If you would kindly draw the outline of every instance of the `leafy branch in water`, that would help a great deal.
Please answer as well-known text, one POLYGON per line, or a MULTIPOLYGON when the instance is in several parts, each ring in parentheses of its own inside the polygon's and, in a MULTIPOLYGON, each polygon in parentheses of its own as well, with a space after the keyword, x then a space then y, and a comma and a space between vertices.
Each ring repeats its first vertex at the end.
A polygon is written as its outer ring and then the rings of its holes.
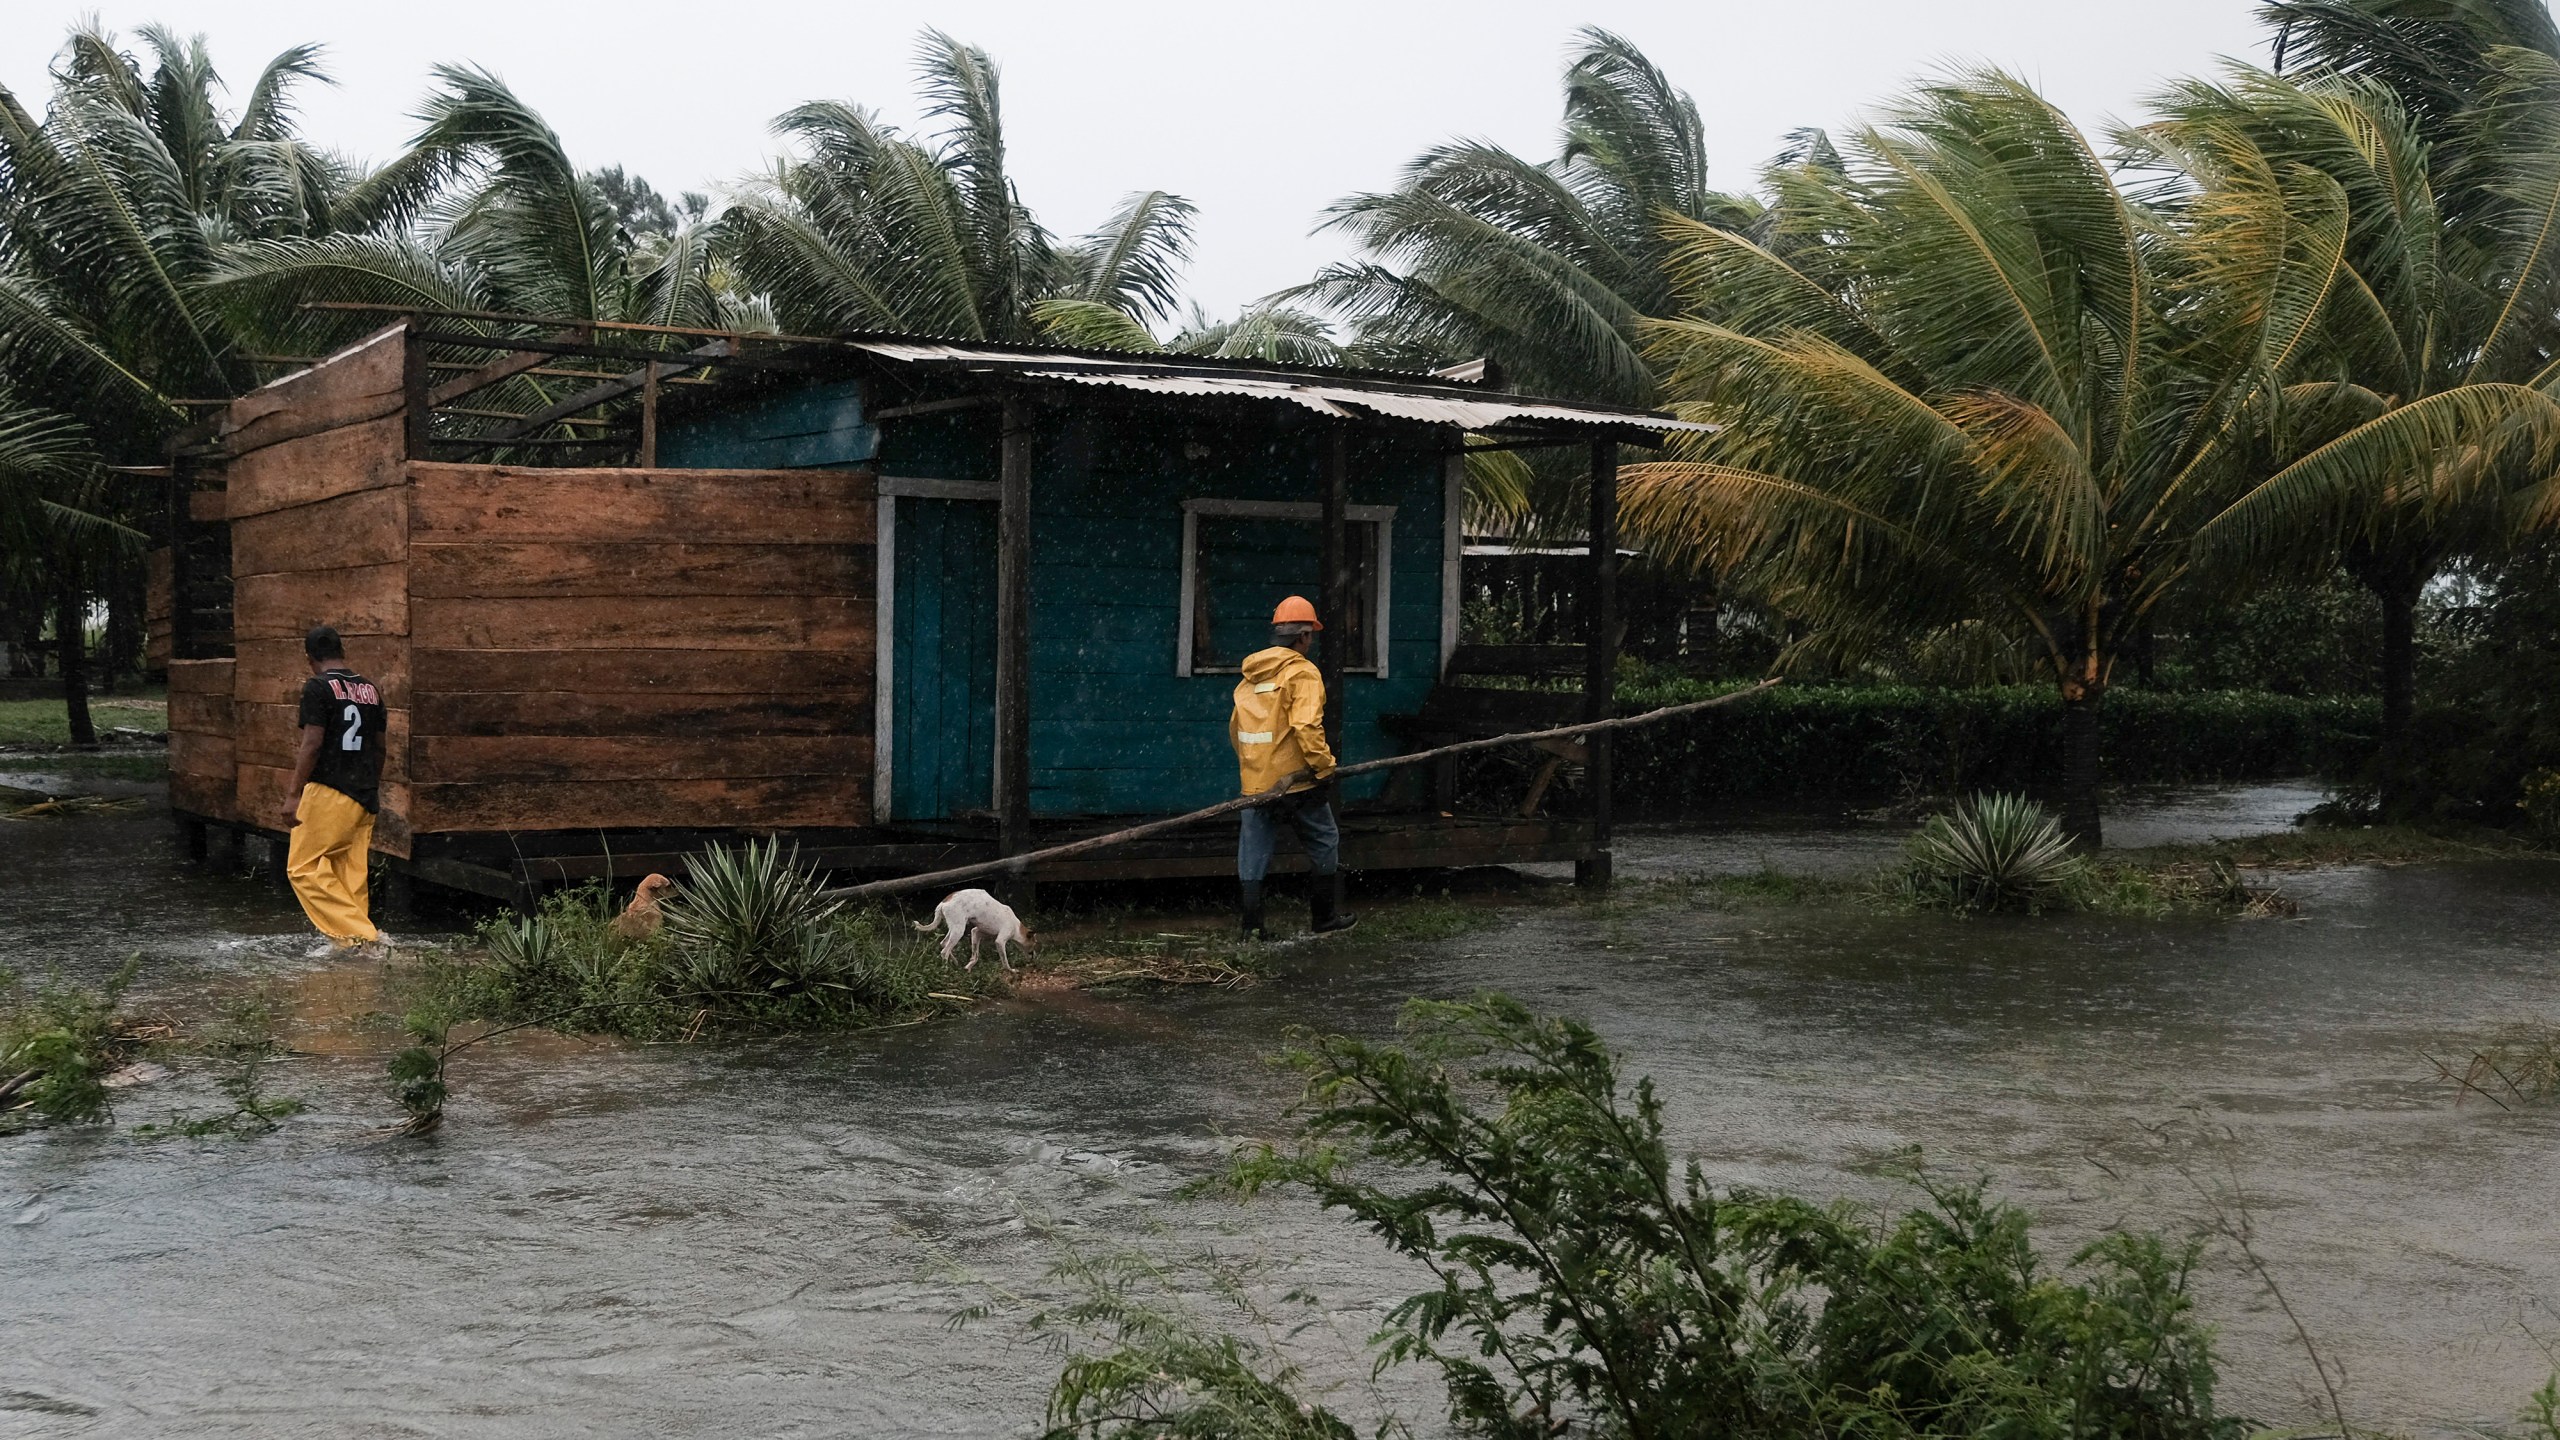
MULTIPOLYGON (((2229 1440, 2250 1426, 2214 1410, 2215 1360, 2186 1288, 2201 1245, 2119 1233, 2082 1249, 2063 1273, 2045 1269, 2022 1211, 1913 1172, 1927 1203, 1890 1220, 1855 1208, 1710 1187, 1695 1160, 1675 1164, 1663 1140, 1662 1106, 1649 1080, 1622 1086, 1615 1057, 1591 1029, 1491 994, 1466 1003, 1413 1003, 1399 1044, 1303 1035, 1287 1059, 1308 1083, 1297 1137, 1246 1149, 1211 1187, 1241 1196, 1287 1185, 1356 1220, 1438 1282, 1396 1305, 1375 1341, 1380 1366, 1411 1360, 1437 1368, 1457 1430, 1487 1436, 2077 1435, 2229 1440)), ((1051 1402, 1055 1437, 1222 1433, 1195 1419, 1205 1396, 1260 1397, 1256 1414, 1296 1413, 1320 1436, 1343 1422, 1302 1399, 1284 1406, 1292 1377, 1285 1369, 1256 1372, 1279 1400, 1231 1373, 1252 1351, 1166 1339, 1142 1329, 1117 1354, 1072 1359, 1051 1402)))
POLYGON ((15 975, 0 970, 0 1133, 26 1128, 21 1113, 43 1123, 92 1123, 112 1118, 105 1077, 121 1064, 132 1044, 120 1013, 123 996, 138 972, 139 956, 129 958, 98 990, 87 990, 51 976, 29 996, 15 975))
POLYGON ((278 1121, 306 1109, 302 1101, 265 1093, 266 1068, 280 1051, 276 1029, 282 1014, 273 990, 262 987, 224 1002, 218 1019, 197 1047, 205 1054, 226 1063, 215 1084, 233 1108, 221 1114, 137 1127, 137 1135, 199 1138, 219 1134, 250 1137, 275 1131, 278 1121))

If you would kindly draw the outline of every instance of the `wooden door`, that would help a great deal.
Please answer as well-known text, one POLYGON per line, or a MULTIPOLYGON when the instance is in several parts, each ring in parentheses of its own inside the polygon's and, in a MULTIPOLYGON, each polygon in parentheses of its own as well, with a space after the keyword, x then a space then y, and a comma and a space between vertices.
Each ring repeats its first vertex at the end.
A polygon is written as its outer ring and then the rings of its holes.
POLYGON ((892 771, 892 816, 898 820, 946 819, 991 809, 994 729, 997 506, 979 501, 901 496, 896 503, 892 771))

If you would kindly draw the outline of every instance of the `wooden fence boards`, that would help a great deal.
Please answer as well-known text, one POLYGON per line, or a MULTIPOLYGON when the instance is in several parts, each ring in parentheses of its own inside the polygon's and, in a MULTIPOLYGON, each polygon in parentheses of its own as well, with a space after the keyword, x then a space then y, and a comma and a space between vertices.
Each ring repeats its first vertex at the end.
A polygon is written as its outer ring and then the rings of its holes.
POLYGON ((582 736, 694 733, 716 735, 817 735, 870 732, 872 719, 867 700, 858 706, 848 700, 669 693, 537 692, 515 693, 421 693, 415 708, 417 733, 441 735, 547 735, 582 736))
POLYGON ((394 414, 363 424, 301 436, 230 460, 225 467, 223 515, 232 520, 305 505, 356 492, 402 485, 405 436, 403 417, 394 414))
POLYGON ((411 625, 405 566, 396 563, 342 568, 307 567, 296 571, 234 577, 234 630, 235 640, 290 639, 298 644, 309 629, 318 624, 332 624, 347 640, 359 636, 406 637, 411 625))
POLYGON ((715 541, 733 544, 869 546, 873 541, 872 477, 851 471, 653 471, 610 469, 548 469, 415 463, 408 466, 412 488, 412 536, 415 541, 571 540, 612 541, 651 537, 667 542, 715 541))
POLYGON ((876 550, 852 545, 789 545, 556 541, 546 542, 418 543, 410 552, 411 594, 417 598, 802 596, 867 597, 872 593, 876 550))
POLYGON ((876 675, 875 659, 867 653, 637 649, 618 648, 469 650, 422 644, 411 652, 411 664, 421 693, 440 695, 550 691, 652 695, 743 695, 869 708, 876 675))
POLYGON ((664 471, 527 468, 414 463, 409 468, 408 620, 412 641, 411 825, 420 832, 648 827, 859 825, 869 823, 874 626, 873 478, 851 471, 664 471))
POLYGON ((405 396, 406 326, 393 325, 307 369, 282 377, 234 401, 222 417, 222 434, 228 452, 241 457, 294 440, 332 431, 341 431, 401 413, 405 396))
POLYGON ((414 599, 409 610, 411 630, 447 647, 476 649, 629 648, 699 650, 811 650, 867 653, 871 643, 872 600, 784 595, 680 598, 648 595, 533 599, 414 599))
POLYGON ((643 828, 673 825, 693 827, 858 827, 869 823, 867 764, 863 776, 849 779, 775 778, 710 778, 675 781, 516 782, 412 786, 410 821, 417 832, 482 832, 521 829, 643 828))
POLYGON ((231 521, 232 573, 235 577, 300 572, 327 566, 341 568, 399 564, 408 553, 407 491, 400 487, 364 490, 231 521))
POLYGON ((866 776, 872 748, 867 736, 835 734, 788 736, 702 737, 614 735, 610 736, 506 735, 425 735, 415 740, 410 757, 419 784, 533 781, 679 781, 711 776, 734 778, 866 776))

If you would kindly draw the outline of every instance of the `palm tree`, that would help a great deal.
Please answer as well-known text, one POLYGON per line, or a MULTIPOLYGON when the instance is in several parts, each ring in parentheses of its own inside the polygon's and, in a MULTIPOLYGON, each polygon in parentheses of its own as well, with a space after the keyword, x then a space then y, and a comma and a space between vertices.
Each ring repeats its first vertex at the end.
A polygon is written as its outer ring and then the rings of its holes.
POLYGON ((1552 161, 1531 161, 1484 143, 1458 142, 1432 149, 1412 162, 1395 190, 1349 197, 1330 208, 1327 224, 1352 236, 1370 258, 1329 268, 1300 291, 1350 319, 1363 349, 1380 358, 1420 366, 1487 356, 1516 388, 1565 397, 1633 404, 1651 403, 1657 387, 1639 332, 1646 317, 1671 313, 1674 299, 1664 216, 1740 229, 1759 218, 1755 202, 1709 189, 1702 125, 1695 104, 1628 40, 1590 27, 1565 75, 1563 145, 1552 161))
POLYGON ((2119 187, 2110 165, 2063 115, 2018 79, 1986 70, 1927 87, 1840 147, 1812 143, 1767 177, 1774 196, 1761 240, 1685 217, 1664 227, 1680 316, 1644 327, 1671 398, 1724 429, 1626 473, 1628 529, 1652 550, 1697 564, 1734 568, 1810 629, 1792 651, 1854 659, 1919 634, 1941 650, 2028 655, 2054 682, 2064 711, 2064 826, 2083 845, 2100 842, 2098 716, 2119 655, 2154 605, 2193 574, 2185 541, 2241 479, 2246 435, 2277 369, 2315 324, 2334 278, 2347 213, 2332 184, 2298 176, 2244 202, 2237 193, 2181 233, 2155 227, 2119 187))
MULTIPOLYGON (((321 349, 371 325, 366 319, 299 309, 304 301, 334 301, 698 327, 771 328, 758 303, 718 284, 709 224, 694 210, 660 228, 627 225, 621 207, 634 201, 633 183, 618 170, 585 174, 574 166, 557 132, 500 78, 477 66, 439 65, 410 147, 398 160, 358 182, 359 197, 341 209, 370 223, 301 237, 249 241, 231 249, 207 283, 247 323, 263 324, 274 344, 321 349)), ((509 382, 519 402, 548 403, 548 389, 533 376, 509 382)))
POLYGON ((804 333, 881 328, 986 340, 1127 338, 1173 312, 1180 266, 1187 259, 1193 206, 1161 190, 1132 194, 1106 226, 1079 242, 1061 245, 1029 214, 1007 173, 997 68, 983 51, 928 30, 918 53, 928 115, 945 126, 933 139, 905 135, 859 105, 821 101, 794 108, 775 123, 801 150, 748 189, 725 221, 743 282, 770 300, 784 328, 804 333))
MULTIPOLYGON (((141 538, 98 466, 151 464, 189 416, 187 401, 224 398, 255 383, 236 324, 202 290, 228 247, 255 237, 300 233, 329 224, 350 178, 345 166, 297 138, 290 105, 296 85, 319 76, 312 47, 292 47, 263 68, 237 118, 225 117, 213 99, 220 82, 202 43, 153 26, 140 32, 153 61, 148 70, 99 28, 75 28, 55 72, 56 86, 40 121, 14 93, 0 87, 0 367, 11 379, 7 435, 69 435, 69 449, 47 462, 39 502, 22 483, 10 528, 45 572, 75 736, 87 733, 81 646, 90 593, 141 538)), ((109 586, 111 614, 131 607, 130 586, 109 586)))
POLYGON ((2552 391, 2560 380, 2560 60, 2539 50, 2508 47, 2479 64, 2457 111, 2436 122, 2450 143, 2429 144, 2418 114, 2375 80, 2320 72, 2300 81, 2242 69, 2221 86, 2192 81, 2171 93, 2165 118, 2143 132, 2161 157, 2175 162, 2204 205, 2288 171, 2316 174, 2337 185, 2350 213, 2340 280, 2314 334, 2284 365, 2281 404, 2271 408, 2268 459, 2282 468, 2201 529, 2200 550, 2227 564, 2261 563, 2278 553, 2302 554, 2306 535, 2331 537, 2348 573, 2380 601, 2382 624, 2382 808, 2395 815, 2411 808, 2409 743, 2415 696, 2415 615, 2424 589, 2457 558, 2491 556, 2543 513, 2552 391))

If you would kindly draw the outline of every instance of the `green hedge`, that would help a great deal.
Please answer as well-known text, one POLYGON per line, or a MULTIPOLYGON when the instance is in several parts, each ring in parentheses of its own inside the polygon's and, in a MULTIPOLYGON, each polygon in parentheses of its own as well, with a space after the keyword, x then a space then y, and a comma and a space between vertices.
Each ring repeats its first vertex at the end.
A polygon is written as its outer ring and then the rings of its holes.
MULTIPOLYGON (((1615 742, 1614 792, 1623 812, 1666 814, 1717 801, 1889 796, 1908 792, 1957 793, 1989 788, 2050 792, 2058 785, 2062 759, 2061 706, 2047 687, 1952 690, 1897 686, 1787 686, 1731 706, 1621 733, 1615 742)), ((2229 691, 2161 692, 2126 688, 2108 694, 2101 709, 2103 767, 2110 784, 2144 784, 2352 774, 2371 753, 2379 706, 2372 700, 2229 691)), ((1731 681, 1622 685, 1618 697, 1621 714, 1699 699, 1736 687, 1731 681)), ((1498 807, 1517 803, 1526 762, 1509 758, 1470 773, 1468 803, 1498 807)))

